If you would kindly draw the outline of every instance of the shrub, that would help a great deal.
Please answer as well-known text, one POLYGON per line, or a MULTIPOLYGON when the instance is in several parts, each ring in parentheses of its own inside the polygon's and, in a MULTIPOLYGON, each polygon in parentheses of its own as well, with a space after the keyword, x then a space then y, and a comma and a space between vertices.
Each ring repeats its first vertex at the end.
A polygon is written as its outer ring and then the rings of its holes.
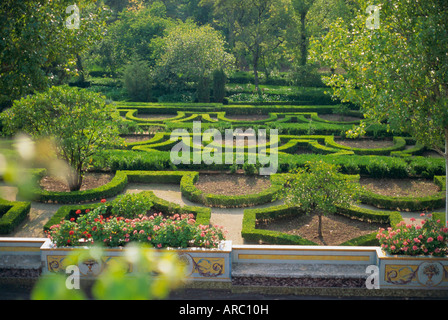
POLYGON ((133 218, 137 217, 141 215, 145 215, 150 210, 153 205, 152 201, 143 193, 139 193, 135 194, 126 194, 118 196, 113 202, 111 212, 113 215, 122 217, 127 218, 133 218))
POLYGON ((130 64, 125 68, 122 81, 124 87, 128 93, 129 97, 134 101, 145 102, 149 102, 151 99, 151 94, 152 82, 150 76, 150 70, 148 65, 145 61, 136 60, 130 64))
MULTIPOLYGON (((448 252, 447 242, 448 240, 448 228, 440 220, 436 220, 430 213, 427 219, 423 220, 421 225, 401 223, 397 224, 394 228, 380 229, 377 235, 377 238, 380 242, 382 249, 387 253, 401 255, 422 255, 445 256, 448 252)), ((414 222, 416 220, 412 217, 410 221, 414 222)))
POLYGON ((226 94, 225 87, 227 80, 225 72, 221 69, 222 70, 216 70, 213 74, 213 92, 214 102, 222 103, 224 99, 226 94))

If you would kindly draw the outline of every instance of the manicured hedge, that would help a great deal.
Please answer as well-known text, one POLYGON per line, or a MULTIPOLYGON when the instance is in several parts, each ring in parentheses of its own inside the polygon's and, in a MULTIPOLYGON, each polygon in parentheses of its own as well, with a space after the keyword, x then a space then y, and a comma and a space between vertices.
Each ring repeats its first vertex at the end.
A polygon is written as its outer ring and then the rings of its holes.
POLYGON ((362 155, 390 155, 391 152, 396 151, 400 151, 404 149, 406 145, 406 140, 402 137, 393 137, 394 146, 383 148, 370 149, 368 148, 361 149, 363 148, 354 148, 339 144, 334 141, 334 137, 328 136, 325 140, 325 145, 333 148, 353 151, 355 154, 362 155))
MULTIPOLYGON (((313 242, 296 235, 291 235, 284 233, 275 231, 259 229, 256 228, 257 220, 270 220, 292 216, 299 214, 305 214, 297 208, 284 205, 260 209, 248 209, 244 210, 242 233, 242 237, 249 242, 264 242, 272 244, 307 245, 318 245, 313 242)), ((396 212, 391 212, 375 211, 352 206, 347 209, 339 208, 339 214, 352 218, 367 221, 377 222, 392 225, 398 224, 402 219, 400 213, 396 212)), ((340 245, 355 246, 365 246, 378 245, 377 239, 375 238, 376 232, 368 235, 356 238, 346 242, 340 245)))
POLYGON ((128 182, 127 174, 121 171, 117 171, 113 179, 108 183, 102 186, 90 190, 66 192, 56 192, 44 190, 40 188, 33 188, 32 192, 33 200, 41 202, 71 203, 78 203, 97 200, 117 195, 119 193, 125 188, 128 182))
POLYGON ((421 211, 432 210, 445 207, 445 193, 446 192, 442 191, 437 194, 432 196, 420 197, 398 197, 386 196, 377 194, 370 191, 365 191, 362 195, 360 199, 362 203, 371 205, 380 208, 393 210, 406 211, 421 211))
MULTIPOLYGON (((141 193, 148 197, 153 204, 153 209, 167 215, 190 213, 194 215, 196 220, 196 224, 206 225, 210 224, 211 211, 209 208, 205 208, 192 206, 182 206, 165 200, 158 197, 151 191, 142 191, 141 193)), ((60 207, 57 211, 44 226, 44 231, 49 230, 51 226, 60 223, 61 220, 67 220, 77 216, 75 211, 80 210, 84 214, 86 209, 93 210, 102 204, 100 203, 77 205, 68 205, 60 207)), ((108 206, 111 203, 105 202, 108 206)))
POLYGON ((117 171, 112 181, 100 187, 84 191, 64 192, 52 192, 40 189, 34 189, 35 201, 46 202, 53 202, 69 204, 70 203, 79 203, 98 200, 114 196, 122 192, 129 182, 140 183, 180 183, 183 176, 191 174, 190 172, 170 171, 126 171, 117 171))
POLYGON ((0 198, 0 234, 7 234, 13 232, 16 227, 25 220, 29 213, 30 212, 31 204, 30 202, 10 201, 5 200, 0 198))
POLYGON ((196 172, 195 173, 183 176, 181 183, 181 189, 182 195, 192 202, 200 203, 212 207, 244 207, 263 204, 271 202, 275 200, 277 194, 282 187, 278 176, 273 174, 271 177, 272 186, 258 193, 238 196, 230 196, 224 195, 208 194, 198 189, 195 185, 200 175, 196 172))

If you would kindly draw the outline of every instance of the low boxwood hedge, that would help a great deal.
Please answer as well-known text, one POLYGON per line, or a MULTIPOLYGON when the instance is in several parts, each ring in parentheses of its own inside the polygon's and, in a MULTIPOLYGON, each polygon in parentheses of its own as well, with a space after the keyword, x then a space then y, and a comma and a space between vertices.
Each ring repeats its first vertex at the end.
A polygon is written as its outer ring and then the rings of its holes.
POLYGON ((190 172, 172 171, 131 171, 123 170, 116 172, 114 178, 108 183, 100 187, 84 191, 62 192, 53 192, 44 190, 37 188, 33 189, 34 200, 42 202, 54 202, 67 204, 74 203, 79 203, 93 201, 114 196, 122 192, 129 182, 138 183, 172 183, 176 184, 180 182, 183 176, 191 174, 190 172))
POLYGON ((282 187, 278 175, 271 175, 271 181, 272 185, 268 188, 260 192, 253 194, 234 196, 208 194, 198 189, 195 185, 199 177, 199 173, 194 172, 183 177, 180 185, 182 194, 184 196, 189 200, 196 203, 200 203, 210 207, 244 207, 263 204, 271 202, 275 200, 277 194, 282 187))
POLYGON ((41 188, 36 187, 32 189, 32 196, 34 201, 42 202, 65 203, 63 204, 72 203, 78 203, 97 200, 117 195, 119 193, 124 190, 128 182, 127 174, 122 171, 117 171, 110 182, 102 186, 92 189, 82 191, 62 192, 57 192, 44 190, 41 188))
MULTIPOLYGON (((271 220, 279 218, 283 218, 299 214, 305 214, 297 208, 286 205, 280 205, 267 208, 257 209, 248 209, 244 210, 242 233, 242 237, 249 242, 264 242, 272 244, 307 245, 318 245, 313 242, 296 235, 291 235, 284 233, 270 230, 256 229, 257 220, 271 220)), ((388 224, 392 226, 398 224, 402 219, 401 215, 397 212, 375 211, 355 206, 346 209, 340 208, 338 214, 357 219, 370 222, 376 222, 388 224)), ((364 246, 379 245, 376 236, 376 232, 344 242, 342 245, 353 246, 364 246)))
POLYGON ((0 234, 7 234, 13 232, 16 227, 22 222, 23 222, 30 212, 31 204, 30 202, 12 201, 8 201, 0 198, 0 234))

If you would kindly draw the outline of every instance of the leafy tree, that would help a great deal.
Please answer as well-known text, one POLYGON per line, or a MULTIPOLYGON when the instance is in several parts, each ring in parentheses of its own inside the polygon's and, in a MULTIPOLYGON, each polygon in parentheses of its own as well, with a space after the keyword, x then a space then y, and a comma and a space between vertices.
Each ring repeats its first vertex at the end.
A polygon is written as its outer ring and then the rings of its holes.
POLYGON ((152 42, 159 37, 163 37, 167 28, 173 24, 172 20, 166 17, 166 9, 162 2, 155 2, 147 7, 142 4, 136 7, 130 7, 118 14, 118 19, 109 25, 108 30, 102 41, 97 44, 86 57, 91 65, 96 64, 113 74, 122 71, 123 66, 135 59, 145 60, 152 67, 155 63, 155 53, 158 48, 157 41, 152 42))
POLYGON ((318 162, 307 162, 304 168, 298 168, 286 179, 285 184, 286 188, 283 189, 282 194, 285 198, 285 202, 290 205, 297 206, 299 210, 306 212, 307 214, 314 213, 318 215, 319 222, 318 227, 318 236, 323 240, 322 225, 322 216, 329 214, 337 213, 339 207, 348 208, 358 194, 358 184, 348 180, 348 178, 339 172, 339 167, 333 164, 320 161, 318 162))
MULTIPOLYGON (((446 52, 448 45, 448 2, 441 0, 430 0, 416 3, 405 0, 399 0, 392 2, 385 2, 377 6, 380 19, 375 28, 368 6, 376 4, 366 0, 359 0, 360 10, 356 18, 349 24, 341 20, 333 24, 329 32, 321 39, 312 41, 312 57, 333 68, 339 67, 345 69, 346 74, 337 74, 324 78, 325 82, 333 88, 333 95, 344 101, 349 101, 359 105, 366 116, 379 122, 386 120, 391 127, 410 133, 418 141, 440 153, 445 158, 448 169, 448 56, 446 52)), ((445 210, 448 217, 448 202, 445 210)))
POLYGON ((65 23, 74 24, 73 11, 68 13, 66 11, 69 6, 73 5, 73 1, 65 0, 52 1, 38 0, 27 0, 21 1, 5 0, 0 2, 0 56, 0 101, 12 101, 36 90, 44 90, 54 84, 59 84, 67 80, 69 76, 76 75, 78 71, 76 67, 77 58, 101 37, 108 14, 107 9, 95 4, 89 0, 81 0, 76 2, 79 10, 79 28, 67 28, 65 23))
MULTIPOLYGON (((234 48, 236 52, 241 52, 245 58, 251 62, 256 88, 261 93, 259 86, 259 70, 262 59, 277 49, 284 41, 286 31, 286 27, 291 21, 291 14, 290 2, 285 0, 251 0, 247 1, 237 0, 218 0, 213 2, 214 13, 217 18, 221 20, 220 25, 228 30, 228 34, 229 42, 234 48)), ((202 0, 203 5, 208 4, 211 0, 202 0)))
POLYGON ((118 129, 121 119, 113 106, 107 104, 102 96, 84 89, 73 88, 65 86, 55 86, 44 92, 33 95, 14 101, 13 106, 0 114, 4 124, 3 130, 9 134, 16 134, 20 132, 25 132, 35 139, 53 139, 58 157, 68 163, 72 169, 67 175, 68 184, 71 191, 80 190, 84 173, 92 156, 120 141, 118 129))
POLYGON ((227 72, 232 69, 234 62, 234 57, 225 50, 225 42, 222 36, 210 26, 198 26, 192 22, 181 23, 169 29, 168 34, 161 40, 162 44, 160 56, 156 63, 154 70, 154 79, 158 80, 160 84, 175 90, 185 87, 188 82, 193 82, 196 86, 201 83, 210 83, 213 71, 218 69, 222 69, 227 72))

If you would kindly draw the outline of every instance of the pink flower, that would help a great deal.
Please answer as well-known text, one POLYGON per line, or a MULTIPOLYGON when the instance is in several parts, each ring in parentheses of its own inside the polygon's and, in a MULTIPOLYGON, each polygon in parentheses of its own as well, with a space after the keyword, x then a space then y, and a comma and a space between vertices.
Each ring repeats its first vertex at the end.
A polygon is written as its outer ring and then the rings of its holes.
POLYGON ((433 241, 434 239, 431 237, 430 237, 427 239, 427 243, 429 243, 433 241))
POLYGON ((390 248, 391 250, 395 250, 397 248, 395 246, 391 246, 390 248))
POLYGON ((163 247, 161 246, 163 245, 159 243, 157 246, 159 248, 163 247))
POLYGON ((414 245, 412 248, 414 251, 418 250, 418 247, 414 245))
POLYGON ((101 203, 104 203, 108 200, 105 199, 101 199, 101 203))
POLYGON ((443 241, 443 236, 441 235, 440 234, 437 238, 438 241, 443 241))
POLYGON ((420 215, 421 217, 425 216, 425 213, 421 213, 420 215))
POLYGON ((416 221, 416 219, 414 218, 410 218, 411 223, 412 222, 416 221))

